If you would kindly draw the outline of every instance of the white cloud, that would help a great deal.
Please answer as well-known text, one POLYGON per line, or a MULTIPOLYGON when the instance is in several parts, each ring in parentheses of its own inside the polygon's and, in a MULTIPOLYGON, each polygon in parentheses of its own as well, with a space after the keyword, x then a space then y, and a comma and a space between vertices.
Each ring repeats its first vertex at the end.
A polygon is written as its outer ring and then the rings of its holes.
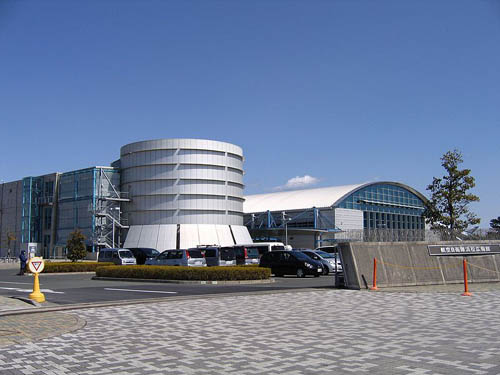
POLYGON ((287 190, 298 189, 310 186, 317 184, 320 180, 317 178, 307 175, 301 176, 303 177, 297 176, 290 179, 289 179, 285 185, 276 187, 275 190, 287 190))

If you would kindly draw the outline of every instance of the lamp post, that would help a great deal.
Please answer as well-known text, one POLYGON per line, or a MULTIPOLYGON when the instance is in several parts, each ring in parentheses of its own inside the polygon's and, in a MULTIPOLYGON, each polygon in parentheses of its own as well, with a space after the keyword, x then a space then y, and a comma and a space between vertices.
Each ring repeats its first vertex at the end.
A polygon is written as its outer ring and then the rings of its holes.
POLYGON ((285 226, 285 246, 288 246, 288 242, 287 227, 288 222, 292 219, 290 218, 288 218, 284 210, 282 213, 282 222, 284 222, 285 226))

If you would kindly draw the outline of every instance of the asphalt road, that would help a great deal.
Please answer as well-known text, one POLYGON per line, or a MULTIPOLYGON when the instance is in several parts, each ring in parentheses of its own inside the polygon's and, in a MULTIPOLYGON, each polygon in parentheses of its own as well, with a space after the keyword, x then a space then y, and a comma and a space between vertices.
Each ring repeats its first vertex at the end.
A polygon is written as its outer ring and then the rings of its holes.
MULTIPOLYGON (((314 288, 333 288, 334 282, 334 277, 330 275, 317 278, 309 276, 301 279, 292 276, 276 278, 274 283, 256 284, 218 285, 183 284, 124 281, 92 280, 93 274, 41 274, 39 278, 41 291, 45 296, 47 302, 62 305, 80 303, 103 302, 181 296, 227 293, 240 293, 287 289, 314 288)), ((26 297, 32 292, 33 284, 33 276, 29 275, 21 276, 16 275, 17 269, 0 269, 0 295, 8 297, 26 297)))

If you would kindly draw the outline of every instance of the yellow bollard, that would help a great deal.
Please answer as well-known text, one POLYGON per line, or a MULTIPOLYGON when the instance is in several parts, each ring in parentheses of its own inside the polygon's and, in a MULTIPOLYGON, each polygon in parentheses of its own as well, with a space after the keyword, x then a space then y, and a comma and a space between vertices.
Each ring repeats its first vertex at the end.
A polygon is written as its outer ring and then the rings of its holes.
POLYGON ((45 302, 45 297, 43 293, 41 293, 39 283, 39 273, 43 271, 44 267, 44 263, 43 258, 39 257, 34 257, 29 260, 28 265, 29 270, 34 274, 34 280, 33 293, 29 294, 29 298, 37 302, 45 302))
POLYGON ((39 285, 39 273, 37 272, 38 273, 34 273, 34 282, 33 291, 30 295, 29 293, 29 298, 35 301, 40 303, 45 302, 45 297, 43 293, 41 293, 39 285))

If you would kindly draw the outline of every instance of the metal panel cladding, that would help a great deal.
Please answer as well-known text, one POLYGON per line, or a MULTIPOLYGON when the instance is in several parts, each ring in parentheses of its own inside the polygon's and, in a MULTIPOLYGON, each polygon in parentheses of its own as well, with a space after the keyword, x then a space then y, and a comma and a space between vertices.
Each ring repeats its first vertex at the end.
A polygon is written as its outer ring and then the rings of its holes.
POLYGON ((228 143, 216 141, 195 139, 159 139, 132 143, 121 147, 121 191, 129 192, 130 202, 123 204, 123 212, 128 218, 128 225, 175 224, 210 224, 243 225, 243 155, 241 147, 228 143))

